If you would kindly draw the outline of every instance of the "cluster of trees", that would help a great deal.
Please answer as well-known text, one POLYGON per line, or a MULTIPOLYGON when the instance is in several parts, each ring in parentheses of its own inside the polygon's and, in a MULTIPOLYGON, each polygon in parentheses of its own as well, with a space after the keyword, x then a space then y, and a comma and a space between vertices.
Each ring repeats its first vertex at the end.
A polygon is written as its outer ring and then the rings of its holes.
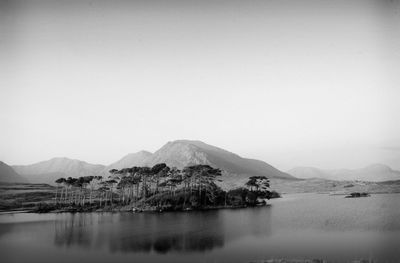
POLYGON ((102 176, 86 176, 84 177, 74 178, 70 177, 66 178, 60 178, 55 181, 57 185, 55 196, 55 202, 57 203, 81 205, 85 205, 87 201, 92 205, 93 199, 93 191, 100 182, 102 182, 102 176), (89 190, 89 200, 87 200, 87 193, 89 190), (60 185, 62 185, 61 191, 59 191, 60 185))
POLYGON ((264 199, 268 199, 272 198, 279 197, 279 194, 273 191, 269 191, 270 185, 269 179, 264 176, 251 176, 245 184, 246 187, 231 190, 227 193, 229 197, 229 204, 234 206, 246 204, 247 205, 256 205, 260 203, 265 203, 264 199))
POLYGON ((188 166, 183 169, 170 168, 164 162, 150 167, 139 167, 125 168, 120 170, 114 169, 109 171, 110 175, 106 179, 100 176, 90 176, 75 178, 59 178, 56 182, 58 186, 55 199, 56 204, 65 205, 94 205, 101 207, 111 206, 115 204, 123 206, 127 205, 177 208, 200 207, 223 205, 233 205, 256 204, 258 198, 270 198, 268 178, 261 176, 250 177, 244 188, 237 189, 227 192, 223 191, 216 183, 221 175, 221 170, 207 165, 198 165, 188 166))

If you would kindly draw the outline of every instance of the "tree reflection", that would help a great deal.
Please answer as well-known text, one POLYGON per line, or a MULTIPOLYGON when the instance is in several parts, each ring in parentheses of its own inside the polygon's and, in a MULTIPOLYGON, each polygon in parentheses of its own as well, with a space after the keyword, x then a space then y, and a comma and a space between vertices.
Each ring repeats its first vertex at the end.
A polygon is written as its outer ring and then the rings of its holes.
POLYGON ((55 237, 54 241, 55 245, 60 246, 64 245, 68 247, 72 245, 78 245, 87 248, 92 245, 92 241, 91 234, 92 236, 92 231, 90 227, 92 225, 93 215, 91 214, 65 214, 63 219, 55 221, 55 237))
POLYGON ((219 213, 215 211, 209 212, 178 213, 150 214, 145 213, 141 214, 122 213, 116 214, 107 213, 103 214, 83 214, 65 215, 60 220, 56 220, 55 225, 55 236, 54 243, 58 246, 80 246, 86 248, 97 248, 95 249, 107 248, 112 252, 143 252, 147 253, 152 252, 163 254, 171 252, 201 252, 224 246, 224 231, 223 222, 219 213))

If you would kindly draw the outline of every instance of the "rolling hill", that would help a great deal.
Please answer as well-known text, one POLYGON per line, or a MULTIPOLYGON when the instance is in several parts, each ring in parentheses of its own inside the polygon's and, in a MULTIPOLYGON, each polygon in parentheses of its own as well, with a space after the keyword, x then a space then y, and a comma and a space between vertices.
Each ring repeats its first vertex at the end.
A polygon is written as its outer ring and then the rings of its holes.
POLYGON ((67 158, 54 158, 49 160, 29 165, 20 165, 12 166, 13 169, 22 176, 28 179, 29 182, 36 183, 43 183, 54 184, 55 180, 61 177, 68 177, 93 176, 97 174, 104 169, 104 165, 99 165, 91 164, 78 160, 71 159, 67 158))
POLYGON ((14 171, 14 169, 5 163, 1 161, 0 162, 0 182, 5 182, 9 183, 13 182, 20 183, 26 183, 29 181, 25 178, 24 178, 20 175, 14 171))

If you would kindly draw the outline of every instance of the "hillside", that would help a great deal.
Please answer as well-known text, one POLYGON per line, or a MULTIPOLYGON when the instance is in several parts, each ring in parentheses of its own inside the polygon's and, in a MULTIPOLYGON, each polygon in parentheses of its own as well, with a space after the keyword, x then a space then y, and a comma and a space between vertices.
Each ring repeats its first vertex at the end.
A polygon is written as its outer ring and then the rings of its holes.
POLYGON ((365 181, 378 182, 394 180, 400 180, 400 171, 393 170, 388 166, 381 164, 375 164, 359 169, 352 169, 354 170, 347 169, 325 170, 312 167, 300 167, 294 168, 288 171, 288 173, 298 178, 308 179, 309 178, 320 178, 330 180, 358 180, 365 181))
POLYGON ((4 182, 11 183, 11 182, 18 183, 26 183, 29 181, 20 175, 14 171, 14 169, 5 163, 1 161, 0 162, 0 182, 4 182))
POLYGON ((151 165, 162 162, 166 163, 170 166, 175 166, 182 169, 184 166, 198 164, 208 164, 214 167, 217 167, 231 174, 254 175, 262 175, 273 178, 294 179, 291 175, 282 172, 270 165, 262 161, 244 158, 243 158, 238 155, 223 149, 209 145, 200 141, 178 140, 177 141, 169 142, 153 154, 149 161, 151 165))
POLYGON ((149 159, 152 155, 153 154, 147 151, 141 151, 136 153, 131 153, 125 156, 121 159, 105 167, 104 168, 99 174, 100 175, 104 177, 109 175, 109 170, 114 169, 119 169, 136 166, 144 166, 148 165, 148 161, 149 159))
POLYGON ((97 174, 104 169, 104 165, 99 165, 91 164, 78 160, 71 159, 67 158, 54 158, 49 160, 29 165, 19 165, 13 166, 13 169, 22 176, 26 178, 33 183, 43 183, 54 184, 54 180, 60 177, 68 177, 93 176, 97 174))

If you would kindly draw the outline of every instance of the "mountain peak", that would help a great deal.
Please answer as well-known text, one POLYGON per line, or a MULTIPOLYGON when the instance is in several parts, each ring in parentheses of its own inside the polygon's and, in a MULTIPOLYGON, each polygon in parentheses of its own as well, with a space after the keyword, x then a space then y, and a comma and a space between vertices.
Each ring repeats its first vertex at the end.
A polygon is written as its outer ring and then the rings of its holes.
POLYGON ((170 141, 166 144, 168 145, 169 144, 185 144, 202 145, 207 145, 207 144, 199 140, 193 140, 181 139, 179 140, 170 141))
POLYGON ((152 155, 152 153, 148 151, 144 150, 142 150, 138 152, 135 154, 142 155, 152 155))
POLYGON ((225 154, 229 154, 234 156, 239 157, 239 155, 233 153, 221 148, 208 144, 202 141, 196 140, 174 140, 176 141, 171 141, 169 142, 161 148, 161 149, 165 147, 170 147, 173 145, 190 145, 201 149, 204 150, 216 152, 224 152, 225 154))
POLYGON ((174 141, 171 141, 166 144, 157 151, 152 156, 150 164, 154 165, 157 163, 164 162, 170 166, 174 166, 181 168, 188 165, 203 164, 207 164, 221 169, 227 173, 232 174, 245 176, 260 175, 271 177, 293 179, 293 177, 278 170, 265 162, 243 158, 238 155, 221 148, 219 148, 197 140, 178 140, 174 141))

